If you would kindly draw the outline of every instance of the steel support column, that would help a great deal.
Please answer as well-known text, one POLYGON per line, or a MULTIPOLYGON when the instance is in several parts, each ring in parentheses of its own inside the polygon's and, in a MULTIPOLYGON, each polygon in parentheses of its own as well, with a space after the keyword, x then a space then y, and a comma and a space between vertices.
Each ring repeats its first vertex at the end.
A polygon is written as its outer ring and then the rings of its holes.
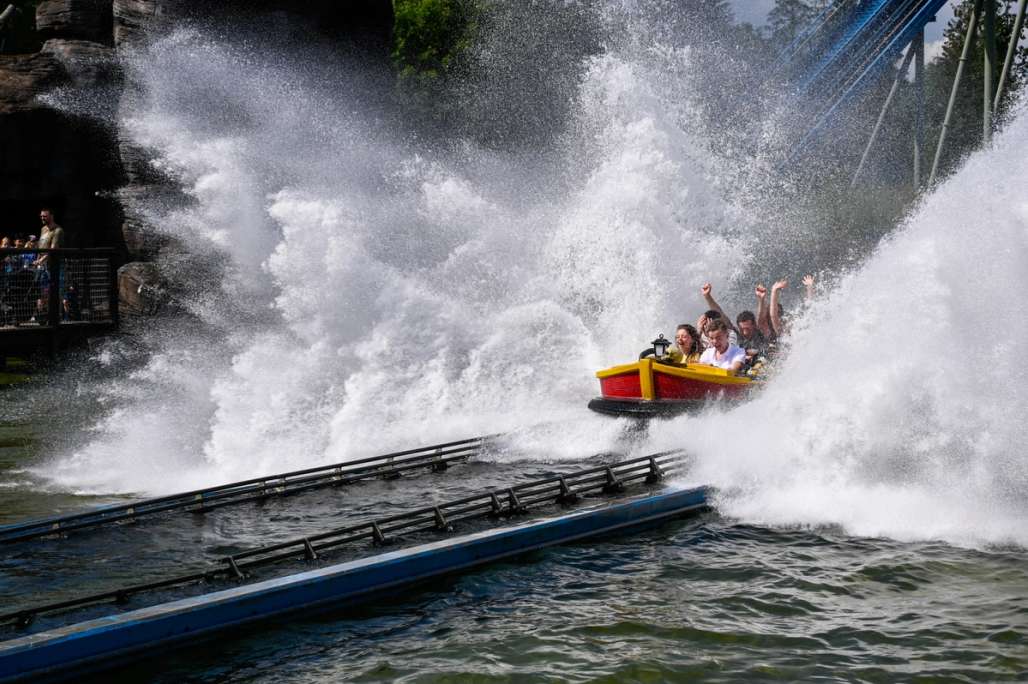
POLYGON ((913 175, 913 183, 915 192, 920 189, 922 182, 922 171, 925 136, 924 114, 925 96, 924 78, 925 58, 924 54, 925 38, 925 33, 923 28, 918 33, 913 42, 911 48, 914 52, 914 77, 915 99, 914 124, 913 175))
POLYGON ((861 172, 868 158, 873 145, 876 140, 888 111, 902 81, 905 77, 915 53, 911 44, 899 69, 878 117, 854 175, 850 187, 855 187, 861 172))
POLYGON ((1026 5, 1028 5, 1028 0, 1020 0, 1014 25, 1001 74, 998 83, 993 104, 993 112, 998 111, 999 106, 1014 57, 1016 53, 1025 16, 1026 5))
POLYGON ((934 157, 933 163, 928 182, 929 186, 935 182, 947 134, 952 118, 958 91, 975 33, 979 16, 982 8, 982 0, 976 0, 970 16, 963 46, 946 111, 934 157))
POLYGON ((983 52, 984 58, 983 78, 984 82, 983 95, 983 144, 990 144, 993 126, 993 114, 994 80, 997 62, 995 25, 996 21, 996 5, 995 0, 984 0, 983 52))

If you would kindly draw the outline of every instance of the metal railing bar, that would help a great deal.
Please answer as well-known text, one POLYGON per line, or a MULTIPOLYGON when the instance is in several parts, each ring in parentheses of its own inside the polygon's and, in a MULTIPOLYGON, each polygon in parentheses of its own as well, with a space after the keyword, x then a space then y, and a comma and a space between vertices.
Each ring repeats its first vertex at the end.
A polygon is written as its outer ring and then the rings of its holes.
MULTIPOLYGON (((480 508, 492 510, 492 497, 505 498, 509 489, 517 490, 517 486, 470 496, 377 519, 319 533, 304 538, 311 542, 319 541, 361 530, 375 522, 384 531, 395 523, 407 520, 417 516, 434 519, 434 509, 439 508, 451 514, 459 514, 464 510, 456 507, 466 506, 468 511, 480 508)), ((663 466, 662 471, 667 474, 675 469, 666 467, 668 462, 674 462, 671 456, 649 456, 625 462, 630 468, 621 468, 622 463, 602 467, 603 472, 610 468, 618 475, 621 482, 632 482, 646 479, 650 475, 649 464, 652 460, 663 466), (632 462, 644 461, 646 471, 635 473, 640 464, 632 462)), ((559 483, 561 475, 527 485, 547 484, 546 489, 542 491, 528 490, 522 503, 540 503, 552 500, 560 491, 559 483)), ((304 540, 292 540, 235 554, 232 558, 241 559, 300 545, 304 540)), ((606 484, 606 476, 590 478, 586 487, 578 487, 579 492, 600 489, 606 484)), ((576 477, 579 472, 564 478, 569 487, 580 485, 582 480, 576 477)), ((596 472, 595 467, 582 472, 596 472)), ((395 529, 401 529, 405 525, 401 525, 395 529)))
POLYGON ((659 467, 660 477, 680 470, 681 459, 674 457, 682 452, 664 452, 615 464, 610 464, 547 478, 543 480, 502 489, 492 489, 482 493, 391 516, 371 520, 324 532, 241 552, 223 558, 220 565, 207 570, 103 592, 88 596, 26 608, 0 615, 0 623, 13 621, 24 627, 37 615, 96 604, 112 600, 124 601, 133 595, 163 588, 213 580, 221 576, 243 578, 243 570, 292 559, 317 557, 318 552, 369 538, 379 543, 388 543, 390 533, 412 534, 421 531, 428 532, 440 529, 437 513, 442 511, 448 526, 495 515, 513 515, 521 513, 534 506, 557 504, 562 496, 602 492, 609 483, 608 472, 623 484, 650 480, 654 477, 653 466, 659 467), (517 508, 509 494, 520 490, 525 496, 519 499, 517 508), (494 502, 498 500, 505 503, 497 511, 494 502), (640 471, 639 465, 645 465, 647 469, 640 471), (602 471, 603 476, 597 477, 597 471, 602 471))
POLYGON ((239 503, 272 495, 289 493, 295 483, 312 483, 316 480, 323 480, 330 484, 348 484, 358 480, 431 466, 438 463, 450 463, 466 459, 478 451, 487 440, 498 435, 489 435, 427 446, 408 450, 250 479, 209 488, 195 490, 73 514, 29 521, 0 528, 0 544, 78 530, 181 508, 200 508, 213 509, 224 505, 219 499, 238 497, 239 503), (242 495, 259 490, 268 491, 258 497, 244 498, 242 495), (282 488, 277 492, 269 491, 274 487, 282 488), (306 480, 299 476, 311 475, 306 480))

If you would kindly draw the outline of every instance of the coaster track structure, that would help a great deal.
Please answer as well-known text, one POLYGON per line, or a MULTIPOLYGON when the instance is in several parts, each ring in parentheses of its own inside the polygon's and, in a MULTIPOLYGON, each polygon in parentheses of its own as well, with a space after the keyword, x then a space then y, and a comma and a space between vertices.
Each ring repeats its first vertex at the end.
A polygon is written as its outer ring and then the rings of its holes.
MULTIPOLYGON (((790 75, 796 98, 804 103, 798 107, 809 114, 798 140, 788 152, 788 160, 795 163, 818 141, 832 121, 886 70, 893 66, 906 49, 906 54, 871 133, 850 185, 856 185, 900 84, 913 62, 917 104, 913 138, 913 182, 916 189, 924 183, 924 30, 948 0, 836 0, 827 5, 779 56, 775 69, 790 75)), ((988 144, 994 125, 994 113, 1003 95, 1024 23, 1026 0, 1019 2, 1012 35, 1003 64, 997 75, 996 34, 996 0, 975 0, 961 56, 927 182, 930 187, 935 183, 965 66, 979 22, 982 26, 984 59, 983 139, 988 144)))

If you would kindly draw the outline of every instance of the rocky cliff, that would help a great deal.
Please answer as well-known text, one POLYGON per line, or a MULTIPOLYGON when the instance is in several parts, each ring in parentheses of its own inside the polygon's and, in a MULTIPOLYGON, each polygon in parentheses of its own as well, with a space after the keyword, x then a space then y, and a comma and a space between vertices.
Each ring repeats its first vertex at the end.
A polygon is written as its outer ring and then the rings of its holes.
MULTIPOLYGON (((34 11, 34 34, 17 44, 42 45, 32 54, 0 54, 0 208, 0 235, 25 235, 38 233, 38 209, 50 205, 66 230, 68 246, 112 246, 121 250, 126 262, 148 261, 164 246, 147 225, 138 198, 174 193, 150 167, 147 153, 123 141, 118 129, 119 114, 139 101, 138 85, 124 81, 118 67, 119 54, 142 48, 147 42, 163 35, 180 21, 213 18, 230 22, 233 15, 273 16, 279 21, 301 21, 305 29, 340 37, 342 46, 387 55, 393 14, 390 0, 356 0, 342 4, 335 0, 310 0, 302 4, 283 0, 221 0, 215 3, 198 3, 185 0, 23 0, 17 3, 22 13, 34 11), (91 102, 89 113, 76 112, 76 98, 91 102)), ((124 270, 125 277, 157 279, 154 268, 134 265, 124 270)), ((152 302, 126 301, 129 309, 153 310, 152 302)), ((133 286, 121 288, 125 293, 157 291, 133 286)), ((0 11, 8 4, 0 0, 0 11)))

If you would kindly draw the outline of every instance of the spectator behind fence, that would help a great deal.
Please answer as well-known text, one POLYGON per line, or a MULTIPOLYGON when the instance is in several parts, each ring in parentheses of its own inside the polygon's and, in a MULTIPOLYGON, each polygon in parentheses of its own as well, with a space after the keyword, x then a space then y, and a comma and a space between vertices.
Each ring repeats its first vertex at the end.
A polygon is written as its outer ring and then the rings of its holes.
MULTIPOLYGON (((21 255, 21 259, 24 269, 32 269, 37 255, 34 253, 24 253, 21 255)), ((35 235, 30 235, 21 247, 25 249, 34 249, 37 247, 35 235)))
MULTIPOLYGON (((37 246, 41 249, 56 249, 61 247, 63 240, 63 229, 55 222, 52 210, 48 208, 43 208, 40 212, 40 218, 42 225, 42 231, 37 246)), ((49 254, 42 254, 35 261, 36 268, 43 268, 48 262, 49 258, 49 254)))

